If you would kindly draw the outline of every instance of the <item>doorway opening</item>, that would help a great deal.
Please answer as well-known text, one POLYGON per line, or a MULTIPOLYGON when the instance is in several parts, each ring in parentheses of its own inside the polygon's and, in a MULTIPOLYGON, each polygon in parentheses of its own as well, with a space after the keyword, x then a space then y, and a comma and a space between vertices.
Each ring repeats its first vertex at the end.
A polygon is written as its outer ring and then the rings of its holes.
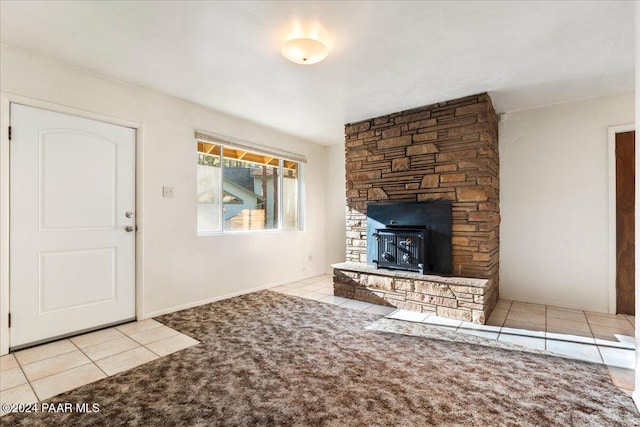
POLYGON ((635 315, 635 131, 633 125, 609 128, 610 178, 610 262, 610 292, 609 311, 613 314, 620 314, 635 315))

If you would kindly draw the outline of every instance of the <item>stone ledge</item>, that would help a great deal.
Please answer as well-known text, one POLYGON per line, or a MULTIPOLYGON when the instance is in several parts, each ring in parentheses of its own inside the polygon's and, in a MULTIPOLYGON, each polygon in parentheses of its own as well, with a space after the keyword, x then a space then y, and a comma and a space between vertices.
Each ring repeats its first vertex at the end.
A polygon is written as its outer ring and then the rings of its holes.
POLYGON ((444 317, 483 324, 486 322, 498 299, 498 292, 491 279, 466 278, 462 277, 449 277, 394 270, 378 269, 374 266, 361 263, 346 262, 331 265, 334 270, 334 295, 342 297, 426 313, 431 313, 444 317))
POLYGON ((374 265, 351 262, 340 263, 332 264, 331 267, 339 270, 366 273, 381 276, 396 278, 403 278, 452 284, 457 285, 485 288, 490 286, 490 279, 486 279, 430 275, 426 275, 415 272, 397 270, 379 269, 374 265))

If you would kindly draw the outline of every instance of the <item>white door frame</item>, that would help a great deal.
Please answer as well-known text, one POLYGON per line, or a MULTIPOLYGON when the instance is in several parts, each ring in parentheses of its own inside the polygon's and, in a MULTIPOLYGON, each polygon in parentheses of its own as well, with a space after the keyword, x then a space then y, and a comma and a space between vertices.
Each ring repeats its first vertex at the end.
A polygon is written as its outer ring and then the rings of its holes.
POLYGON ((8 321, 10 288, 9 281, 9 175, 9 149, 8 130, 10 123, 10 103, 17 103, 28 106, 104 122, 116 125, 132 128, 136 130, 135 143, 135 183, 136 223, 139 229, 136 234, 135 245, 135 296, 136 318, 140 320, 144 312, 143 283, 142 265, 143 261, 143 240, 144 226, 143 222, 142 167, 143 127, 141 123, 133 122, 128 120, 96 113, 7 92, 0 92, 0 355, 8 354, 10 346, 10 338, 8 321))
POLYGON ((608 229, 609 241, 608 282, 608 309, 610 314, 616 314, 616 284, 617 264, 616 253, 617 255, 616 224, 616 160, 615 156, 616 138, 616 134, 631 131, 635 131, 635 124, 627 124, 623 125, 612 126, 608 127, 608 160, 609 214, 609 225, 608 229))

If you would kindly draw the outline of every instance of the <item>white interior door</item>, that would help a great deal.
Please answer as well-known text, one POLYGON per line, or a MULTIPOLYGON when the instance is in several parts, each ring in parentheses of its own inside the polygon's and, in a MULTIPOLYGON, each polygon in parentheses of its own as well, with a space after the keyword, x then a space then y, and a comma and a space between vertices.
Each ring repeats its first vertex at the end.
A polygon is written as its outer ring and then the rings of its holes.
POLYGON ((10 111, 12 134, 10 149, 10 310, 11 315, 10 346, 14 348, 134 318, 135 314, 135 130, 101 122, 11 103, 10 111))

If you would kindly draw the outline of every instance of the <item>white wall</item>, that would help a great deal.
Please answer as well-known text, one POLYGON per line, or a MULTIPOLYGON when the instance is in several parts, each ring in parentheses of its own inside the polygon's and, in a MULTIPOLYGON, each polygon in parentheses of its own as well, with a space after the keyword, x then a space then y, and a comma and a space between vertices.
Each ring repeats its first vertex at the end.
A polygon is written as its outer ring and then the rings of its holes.
MULTIPOLYGON (((141 124, 142 138, 138 153, 139 183, 138 224, 142 227, 138 236, 140 264, 139 295, 143 301, 138 316, 145 317, 248 290, 325 273, 325 147, 303 141, 261 126, 158 93, 110 79, 3 44, 1 49, 0 88, 6 100, 15 94, 85 111, 141 124), (305 232, 264 232, 198 237, 196 231, 197 212, 196 197, 196 144, 194 140, 194 129, 209 131, 258 144, 304 155, 309 161, 304 170, 306 194, 305 232), (162 185, 174 186, 175 198, 162 198, 162 185)), ((4 145, 2 153, 8 153, 6 135, 3 129, 0 143, 4 145)), ((8 199, 5 191, 1 198, 6 205, 8 199)), ((1 239, 6 242, 7 236, 4 232, 1 239)))
POLYGON ((500 229, 500 294, 502 298, 606 312, 608 308, 609 210, 607 139, 608 126, 635 123, 634 91, 501 115, 500 125, 500 178, 501 184, 500 205, 502 221, 500 229))
POLYGON ((346 257, 346 227, 345 218, 346 196, 345 163, 345 151, 344 142, 340 142, 342 143, 326 147, 326 233, 326 251, 327 273, 332 273, 331 264, 345 261, 346 257))

